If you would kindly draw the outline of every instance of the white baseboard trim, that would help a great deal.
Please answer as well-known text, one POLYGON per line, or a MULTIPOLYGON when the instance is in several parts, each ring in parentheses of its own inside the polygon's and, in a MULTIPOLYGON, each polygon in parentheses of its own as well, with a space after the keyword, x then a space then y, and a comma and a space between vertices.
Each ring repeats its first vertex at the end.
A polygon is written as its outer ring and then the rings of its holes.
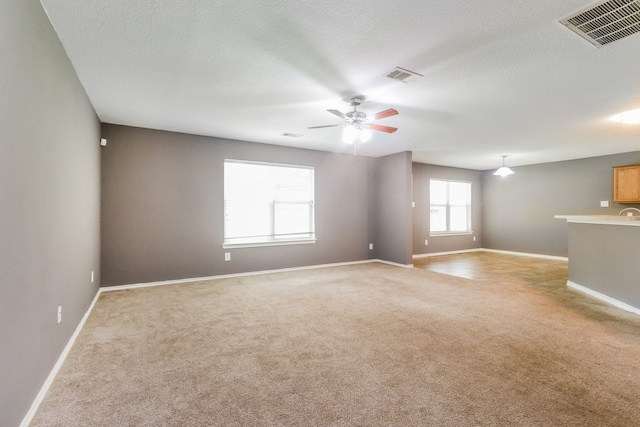
POLYGON ((376 259, 371 261, 376 262, 393 266, 404 268, 412 268, 415 266, 412 264, 402 264, 384 260, 378 259, 376 259))
POLYGON ((591 289, 578 284, 571 281, 567 281, 567 286, 571 288, 581 292, 589 295, 595 298, 622 309, 636 314, 640 315, 640 309, 623 302, 591 289))
POLYGON ((501 250, 482 248, 474 248, 472 249, 460 250, 443 252, 439 252, 413 255, 413 259, 437 256, 460 254, 464 253, 481 252, 486 252, 529 257, 563 261, 568 261, 568 257, 553 256, 549 255, 529 253, 501 250))
POLYGON ((378 259, 365 260, 345 262, 306 266, 267 270, 220 275, 161 281, 140 283, 123 285, 109 286, 100 288, 103 292, 141 288, 148 287, 189 283, 222 279, 244 277, 258 275, 297 271, 322 268, 345 266, 378 262, 394 266, 405 268, 412 268, 413 264, 406 265, 378 259))
POLYGON ((20 427, 28 427, 32 420, 39 406, 44 398, 57 374, 69 353, 85 323, 93 309, 101 293, 101 289, 98 289, 91 303, 59 357, 36 397, 29 410, 21 422, 20 427))
POLYGON ((417 254, 413 255, 414 259, 430 257, 436 256, 440 256, 458 254, 475 252, 482 251, 482 249, 480 248, 472 248, 474 249, 458 250, 454 251, 438 252, 421 254, 417 254))
POLYGON ((568 261, 568 257, 555 256, 549 255, 529 253, 522 252, 518 252, 502 250, 491 249, 481 248, 480 251, 487 252, 504 254, 520 256, 539 258, 546 259, 562 261, 568 261))

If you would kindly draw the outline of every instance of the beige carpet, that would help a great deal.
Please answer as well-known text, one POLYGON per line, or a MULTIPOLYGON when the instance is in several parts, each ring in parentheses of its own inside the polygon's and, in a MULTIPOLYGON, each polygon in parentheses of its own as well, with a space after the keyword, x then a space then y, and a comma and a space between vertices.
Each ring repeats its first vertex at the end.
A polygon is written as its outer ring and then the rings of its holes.
POLYGON ((640 332, 635 328, 614 328, 522 283, 469 280, 417 269, 403 269, 380 264, 365 264, 103 293, 34 418, 32 426, 510 426, 638 426, 640 418, 640 332))

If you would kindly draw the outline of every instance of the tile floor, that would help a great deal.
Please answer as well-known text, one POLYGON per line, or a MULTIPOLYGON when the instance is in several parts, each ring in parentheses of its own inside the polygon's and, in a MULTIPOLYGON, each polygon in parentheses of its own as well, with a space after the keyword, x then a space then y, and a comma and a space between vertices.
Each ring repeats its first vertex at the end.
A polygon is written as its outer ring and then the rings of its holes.
POLYGON ((552 281, 559 281, 566 285, 568 274, 568 265, 566 261, 488 252, 472 252, 459 254, 445 255, 414 259, 414 267, 427 269, 436 272, 476 280, 517 280, 532 285, 552 281))
POLYGON ((568 275, 568 263, 567 261, 479 251, 466 253, 416 258, 413 261, 415 268, 420 268, 439 273, 461 277, 473 280, 522 284, 552 299, 568 309, 597 321, 603 325, 622 333, 632 335, 640 340, 640 316, 610 305, 566 286, 568 275))

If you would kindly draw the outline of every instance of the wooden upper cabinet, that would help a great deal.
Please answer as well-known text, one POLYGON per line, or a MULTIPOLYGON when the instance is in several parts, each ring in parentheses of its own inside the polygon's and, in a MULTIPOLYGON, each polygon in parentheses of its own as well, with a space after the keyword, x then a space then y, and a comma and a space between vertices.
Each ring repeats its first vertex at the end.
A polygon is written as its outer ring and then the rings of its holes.
POLYGON ((614 202, 619 203, 640 203, 640 165, 634 165, 630 166, 614 167, 614 176, 613 183, 614 202))

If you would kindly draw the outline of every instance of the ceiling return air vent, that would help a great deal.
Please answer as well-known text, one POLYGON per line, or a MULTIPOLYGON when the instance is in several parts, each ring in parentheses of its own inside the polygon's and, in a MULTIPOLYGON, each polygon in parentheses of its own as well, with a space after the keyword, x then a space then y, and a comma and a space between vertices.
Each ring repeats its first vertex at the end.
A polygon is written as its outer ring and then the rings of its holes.
POLYGON ((404 68, 397 67, 385 74, 385 76, 395 80, 400 81, 404 83, 408 83, 414 81, 423 76, 415 72, 404 69, 404 68))
POLYGON ((582 10, 575 14, 561 20, 560 22, 597 47, 601 47, 608 44, 634 34, 640 32, 640 0, 610 0, 606 1, 601 1, 582 10))

